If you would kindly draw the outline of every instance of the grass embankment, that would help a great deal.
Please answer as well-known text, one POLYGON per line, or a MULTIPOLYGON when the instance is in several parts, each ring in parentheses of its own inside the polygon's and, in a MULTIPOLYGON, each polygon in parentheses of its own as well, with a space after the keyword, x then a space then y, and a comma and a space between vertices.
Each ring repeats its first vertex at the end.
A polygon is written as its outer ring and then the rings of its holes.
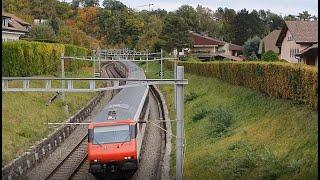
MULTIPOLYGON (((66 93, 66 103, 70 112, 66 114, 63 108, 63 104, 61 98, 58 98, 48 106, 45 105, 55 93, 17 93, 10 92, 6 93, 2 93, 2 161, 2 165, 4 165, 20 155, 31 146, 51 133, 55 129, 45 123, 50 122, 63 122, 72 115, 87 104, 89 100, 93 98, 96 94, 94 93, 66 93)), ((66 77, 92 77, 92 68, 86 67, 77 72, 66 73, 66 77)), ((74 87, 90 86, 88 84, 79 82, 74 85, 74 87)), ((44 87, 46 85, 35 82, 33 86, 40 86, 44 87)), ((10 87, 17 86, 17 82, 10 82, 10 87)), ((60 82, 55 82, 53 86, 60 86, 60 82)), ((22 85, 18 86, 22 88, 22 85)))
MULTIPOLYGON (((271 98, 253 91, 248 88, 232 85, 213 78, 209 78, 187 74, 188 83, 185 90, 185 127, 186 151, 184 169, 184 175, 185 179, 316 179, 318 175, 318 116, 317 112, 304 105, 297 105, 285 100, 271 98)), ((159 86, 166 98, 166 102, 170 112, 170 118, 175 118, 173 99, 174 88, 171 86, 159 86)), ((149 68, 148 77, 158 78, 159 65, 149 63, 149 68)), ((171 158, 171 175, 175 179, 175 142, 173 142, 173 146, 171 158)), ((166 78, 172 78, 172 72, 166 72, 166 78)), ((175 134, 176 128, 175 123, 173 123, 173 131, 175 134)))

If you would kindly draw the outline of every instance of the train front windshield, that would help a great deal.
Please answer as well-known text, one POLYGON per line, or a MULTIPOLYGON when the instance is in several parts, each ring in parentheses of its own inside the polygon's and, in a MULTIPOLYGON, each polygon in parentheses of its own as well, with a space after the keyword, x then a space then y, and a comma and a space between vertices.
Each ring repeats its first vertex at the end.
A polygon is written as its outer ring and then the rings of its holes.
POLYGON ((99 127, 95 127, 93 131, 93 144, 102 144, 119 143, 123 142, 130 141, 130 131, 129 125, 119 125, 115 126, 111 126, 99 127))

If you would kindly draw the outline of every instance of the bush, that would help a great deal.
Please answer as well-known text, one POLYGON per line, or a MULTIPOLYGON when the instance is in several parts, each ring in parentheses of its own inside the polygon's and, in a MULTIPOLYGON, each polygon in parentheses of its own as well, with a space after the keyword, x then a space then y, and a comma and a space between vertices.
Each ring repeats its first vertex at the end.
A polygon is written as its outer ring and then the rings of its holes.
POLYGON ((55 33, 51 26, 50 26, 46 24, 38 24, 40 25, 36 25, 30 30, 30 34, 33 38, 38 39, 43 39, 54 40, 55 38, 55 33))
POLYGON ((193 121, 195 122, 205 118, 209 111, 206 107, 202 107, 198 109, 197 109, 196 113, 192 116, 192 121, 193 121))
POLYGON ((266 52, 262 55, 261 60, 266 61, 278 61, 279 59, 278 60, 278 55, 274 52, 270 50, 266 52))
POLYGON ((247 56, 247 60, 252 61, 258 60, 258 58, 255 53, 256 52, 252 52, 252 53, 248 58, 247 56))
MULTIPOLYGON (((204 76, 214 77, 233 84, 248 87, 254 90, 259 91, 273 97, 293 100, 293 102, 307 104, 316 109, 318 108, 317 104, 318 100, 318 72, 316 68, 305 65, 276 62, 212 62, 208 63, 198 62, 178 62, 178 65, 183 65, 185 68, 185 72, 191 73, 204 76)), ((172 68, 174 63, 171 61, 166 61, 165 64, 167 68, 172 68)))
POLYGON ((193 100, 197 98, 198 96, 199 98, 199 94, 198 94, 194 92, 189 93, 191 94, 186 94, 185 97, 185 102, 188 102, 193 100))
MULTIPOLYGON (((43 74, 52 74, 56 72, 60 69, 60 59, 61 55, 65 50, 65 55, 75 55, 70 52, 74 52, 78 55, 85 55, 89 52, 84 48, 74 46, 52 43, 31 42, 25 41, 16 41, 12 42, 2 42, 2 76, 31 76, 43 74)), ((68 65, 66 65, 66 69, 70 69, 68 65)))
POLYGON ((255 36, 255 37, 248 39, 244 44, 243 49, 243 53, 246 58, 250 58, 248 57, 252 56, 252 53, 258 54, 259 47, 261 39, 259 37, 255 36))
POLYGON ((231 123, 233 119, 233 115, 227 108, 221 107, 220 106, 210 111, 209 117, 208 117, 211 123, 212 132, 211 130, 211 132, 214 137, 220 137, 225 134, 226 131, 227 133, 227 128, 230 127, 231 123))

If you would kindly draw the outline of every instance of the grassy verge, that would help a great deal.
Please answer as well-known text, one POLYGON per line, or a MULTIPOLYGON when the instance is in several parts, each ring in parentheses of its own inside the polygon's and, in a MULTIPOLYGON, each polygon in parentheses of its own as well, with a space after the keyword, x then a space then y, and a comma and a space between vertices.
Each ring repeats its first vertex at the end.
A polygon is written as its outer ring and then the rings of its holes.
MULTIPOLYGON (((213 78, 209 78, 193 75, 187 73, 186 77, 189 83, 186 87, 185 92, 185 126, 186 152, 184 168, 184 175, 185 179, 316 179, 318 175, 318 113, 303 105, 297 105, 293 104, 289 101, 268 97, 253 91, 248 88, 232 85, 225 83, 213 78)), ((165 96, 171 119, 175 117, 173 98, 174 90, 172 86, 159 86, 165 96)), ((159 65, 150 63, 147 77, 158 78, 159 65)), ((175 175, 175 142, 173 142, 172 156, 171 161, 171 174, 174 179, 175 175)), ((166 78, 172 77, 172 72, 165 72, 166 78)), ((173 132, 175 133, 175 123, 173 123, 173 132)), ((144 63, 143 68, 147 68, 144 63)))
MULTIPOLYGON (((63 106, 61 98, 57 98, 53 103, 48 106, 45 105, 55 93, 2 93, 2 165, 6 164, 24 152, 28 148, 51 133, 55 129, 45 124, 48 122, 62 122, 72 115, 88 103, 88 101, 96 95, 95 93, 66 93, 66 100, 69 110, 69 114, 64 113, 63 106)), ((92 77, 92 68, 86 67, 77 72, 70 72, 66 73, 66 77, 92 77)), ((75 87, 89 85, 79 82, 74 85, 75 87)), ((58 86, 60 82, 55 82, 52 86, 58 86)), ((36 82, 32 86, 39 86, 40 84, 36 82)))

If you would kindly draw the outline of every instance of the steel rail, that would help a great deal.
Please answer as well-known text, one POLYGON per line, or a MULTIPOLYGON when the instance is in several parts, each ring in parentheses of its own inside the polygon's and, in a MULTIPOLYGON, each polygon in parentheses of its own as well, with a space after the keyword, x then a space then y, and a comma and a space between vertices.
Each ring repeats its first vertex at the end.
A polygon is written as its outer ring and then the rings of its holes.
POLYGON ((71 152, 60 162, 58 166, 54 168, 54 170, 44 179, 50 179, 54 177, 54 175, 60 168, 65 162, 67 160, 71 157, 71 156, 78 148, 83 142, 87 140, 88 135, 85 135, 82 139, 76 146, 77 147, 73 148, 71 152))

